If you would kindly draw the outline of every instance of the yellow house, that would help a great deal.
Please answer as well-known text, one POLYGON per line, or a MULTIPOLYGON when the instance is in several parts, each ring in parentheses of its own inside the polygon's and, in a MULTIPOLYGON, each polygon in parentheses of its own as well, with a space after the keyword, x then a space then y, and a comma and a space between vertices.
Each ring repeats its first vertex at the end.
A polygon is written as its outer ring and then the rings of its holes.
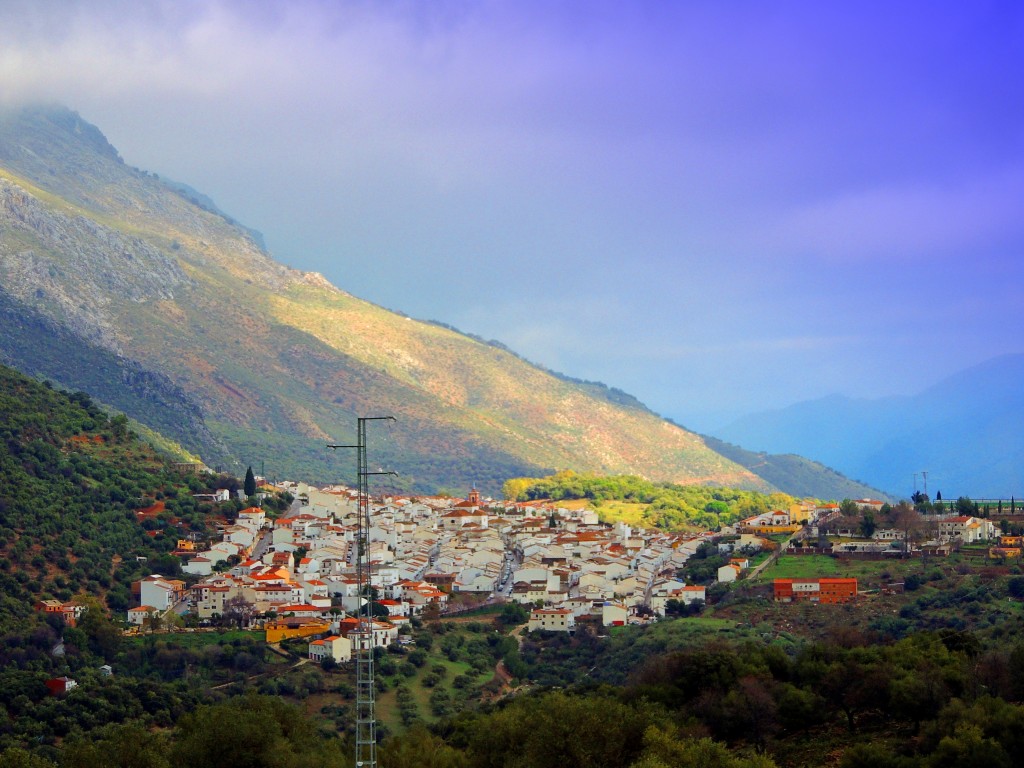
POLYGON ((793 503, 789 508, 790 522, 798 524, 802 524, 808 522, 812 513, 816 509, 815 505, 805 502, 793 503))
POLYGON ((280 621, 276 622, 267 622, 265 626, 267 643, 279 642, 285 639, 300 637, 306 637, 314 635, 327 633, 330 629, 330 624, 326 622, 308 620, 295 623, 280 621))

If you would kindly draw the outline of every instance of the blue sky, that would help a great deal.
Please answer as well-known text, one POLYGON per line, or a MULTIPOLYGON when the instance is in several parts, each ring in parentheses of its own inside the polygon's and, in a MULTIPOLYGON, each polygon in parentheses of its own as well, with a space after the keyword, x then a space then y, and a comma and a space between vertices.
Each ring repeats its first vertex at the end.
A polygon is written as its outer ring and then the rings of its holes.
POLYGON ((59 100, 99 126, 128 162, 198 187, 237 218, 264 232, 274 256, 292 266, 321 272, 341 288, 388 307, 502 341, 527 357, 565 373, 618 386, 687 426, 709 431, 743 413, 832 393, 869 397, 916 391, 946 374, 1003 353, 1024 351, 1024 6, 1014 2, 676 2, 71 2, 56 4, 0 1, 0 101, 59 100))

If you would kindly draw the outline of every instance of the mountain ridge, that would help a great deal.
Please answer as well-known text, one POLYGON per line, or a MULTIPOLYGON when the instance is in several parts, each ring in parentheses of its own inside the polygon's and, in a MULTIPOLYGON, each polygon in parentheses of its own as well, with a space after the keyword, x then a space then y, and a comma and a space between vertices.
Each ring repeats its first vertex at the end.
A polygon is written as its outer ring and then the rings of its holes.
MULTIPOLYGON (((371 449, 381 464, 403 472, 398 488, 427 491, 443 485, 497 490, 508 476, 542 476, 558 469, 638 474, 651 479, 775 490, 769 482, 709 448, 700 436, 666 422, 624 392, 542 370, 502 347, 386 310, 337 288, 322 277, 276 263, 249 231, 214 207, 149 173, 127 166, 100 131, 66 109, 38 108, 0 115, 0 255, 8 295, 89 343, 164 377, 197 407, 211 436, 245 464, 269 457, 278 473, 315 481, 346 478, 339 459, 324 451, 325 442, 350 440, 356 416, 385 413, 398 417, 397 425, 373 439, 371 449)), ((146 424, 148 414, 130 413, 146 424)))
POLYGON ((717 431, 718 437, 773 452, 791 452, 813 457, 848 475, 907 497, 914 488, 914 476, 929 471, 931 491, 974 497, 1007 497, 1018 494, 1024 482, 1024 389, 1019 383, 1024 377, 1024 353, 1000 356, 949 375, 915 395, 868 399, 834 395, 744 417, 717 431))

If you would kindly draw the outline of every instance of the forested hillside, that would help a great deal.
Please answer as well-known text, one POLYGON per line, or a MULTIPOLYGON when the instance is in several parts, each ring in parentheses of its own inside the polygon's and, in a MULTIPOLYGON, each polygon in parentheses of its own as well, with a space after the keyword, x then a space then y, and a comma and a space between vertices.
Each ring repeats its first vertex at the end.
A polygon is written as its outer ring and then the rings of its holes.
POLYGON ((25 617, 34 599, 44 596, 67 600, 78 594, 104 599, 109 607, 119 611, 129 608, 129 584, 147 569, 177 569, 177 560, 164 557, 176 547, 177 539, 191 532, 207 535, 207 515, 191 494, 206 490, 215 479, 169 473, 166 460, 130 432, 128 420, 122 415, 110 416, 81 393, 64 393, 0 365, 0 581, 4 587, 0 626, 13 616, 25 617), (164 512, 141 523, 135 512, 157 500, 164 502, 164 512), (136 558, 148 560, 145 567, 136 558))
POLYGON ((742 518, 777 509, 787 510, 797 499, 784 493, 768 494, 740 489, 652 482, 643 478, 628 475, 606 476, 566 471, 543 478, 514 478, 506 482, 502 490, 506 499, 522 501, 548 499, 559 501, 587 499, 607 522, 617 519, 614 505, 608 502, 623 502, 640 507, 634 514, 640 518, 628 521, 642 526, 672 531, 693 528, 708 530, 731 524, 742 518))

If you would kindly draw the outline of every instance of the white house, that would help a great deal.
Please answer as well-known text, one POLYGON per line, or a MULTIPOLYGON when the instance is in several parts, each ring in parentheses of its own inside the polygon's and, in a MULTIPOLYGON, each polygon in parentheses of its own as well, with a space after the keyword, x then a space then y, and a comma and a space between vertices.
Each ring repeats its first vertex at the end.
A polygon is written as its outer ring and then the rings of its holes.
POLYGON ((718 569, 717 576, 718 582, 733 582, 737 580, 742 569, 736 563, 729 563, 722 566, 718 569))
POLYGON ((152 606, 146 605, 142 605, 137 607, 129 609, 127 613, 127 622, 132 625, 137 626, 142 626, 150 616, 158 613, 156 609, 152 606))
POLYGON ((308 653, 310 661, 321 662, 326 658, 330 658, 339 663, 346 662, 351 659, 352 644, 348 638, 338 635, 334 635, 311 642, 308 647, 308 653))
POLYGON ((182 582, 174 580, 166 580, 158 575, 154 575, 141 580, 140 585, 140 604, 154 606, 158 611, 164 611, 171 607, 178 597, 182 594, 183 586, 182 582))
POLYGON ((528 631, 558 631, 572 633, 575 629, 575 617, 572 610, 567 608, 556 608, 544 609, 532 609, 527 627, 528 631))
POLYGON ((620 603, 606 602, 602 607, 602 622, 603 626, 623 626, 627 623, 629 614, 629 609, 624 605, 620 603))

